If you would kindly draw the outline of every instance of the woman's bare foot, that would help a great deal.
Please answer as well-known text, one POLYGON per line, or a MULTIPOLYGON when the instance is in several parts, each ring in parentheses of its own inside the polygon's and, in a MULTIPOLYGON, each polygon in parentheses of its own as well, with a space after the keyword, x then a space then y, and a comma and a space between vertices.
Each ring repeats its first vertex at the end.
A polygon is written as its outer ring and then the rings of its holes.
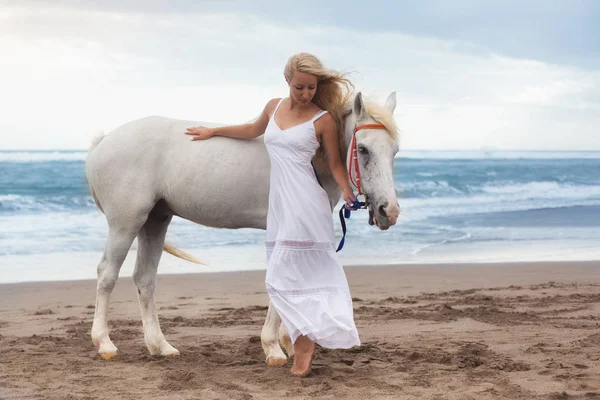
POLYGON ((314 354, 315 346, 314 342, 310 340, 307 336, 299 336, 294 344, 294 360, 292 368, 290 369, 290 373, 295 376, 300 377, 304 377, 308 375, 311 371, 313 354, 314 354))

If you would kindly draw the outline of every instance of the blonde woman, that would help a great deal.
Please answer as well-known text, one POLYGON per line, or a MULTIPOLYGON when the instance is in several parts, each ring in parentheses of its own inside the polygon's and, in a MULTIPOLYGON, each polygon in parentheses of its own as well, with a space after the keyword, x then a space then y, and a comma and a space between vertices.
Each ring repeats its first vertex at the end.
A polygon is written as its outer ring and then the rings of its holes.
POLYGON ((328 196, 318 183, 311 161, 318 150, 323 151, 336 182, 343 191, 344 200, 351 206, 356 199, 351 187, 346 169, 341 160, 339 138, 343 134, 342 113, 352 87, 350 82, 343 74, 325 69, 319 60, 311 54, 302 53, 290 57, 283 73, 290 89, 288 98, 269 100, 258 120, 249 124, 214 128, 200 127, 189 128, 186 133, 192 136, 192 140, 203 140, 218 136, 246 139, 252 139, 264 134, 264 141, 271 160, 270 187, 266 234, 267 264, 266 285, 271 301, 282 321, 294 346, 294 362, 290 372, 297 377, 310 374, 315 343, 327 348, 348 348, 361 344, 353 319, 352 301, 343 268, 335 252, 333 223, 328 196))

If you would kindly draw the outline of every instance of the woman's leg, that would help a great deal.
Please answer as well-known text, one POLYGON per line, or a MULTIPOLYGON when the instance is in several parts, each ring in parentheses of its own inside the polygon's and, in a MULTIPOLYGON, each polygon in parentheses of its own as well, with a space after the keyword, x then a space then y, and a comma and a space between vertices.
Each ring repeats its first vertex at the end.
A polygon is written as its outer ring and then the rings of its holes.
POLYGON ((315 348, 314 342, 310 340, 307 336, 299 336, 294 344, 294 360, 293 365, 290 371, 292 375, 300 377, 305 377, 311 372, 312 360, 315 348))

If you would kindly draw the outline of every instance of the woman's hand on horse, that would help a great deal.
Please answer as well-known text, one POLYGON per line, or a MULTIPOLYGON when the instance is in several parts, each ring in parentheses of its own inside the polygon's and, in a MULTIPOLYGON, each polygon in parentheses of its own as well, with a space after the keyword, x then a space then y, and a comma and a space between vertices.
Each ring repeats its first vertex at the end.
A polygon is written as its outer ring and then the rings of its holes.
POLYGON ((190 135, 192 136, 191 140, 193 141, 198 140, 203 140, 211 138, 214 134, 214 133, 213 129, 205 127, 199 126, 198 127, 194 127, 188 128, 185 134, 190 135))

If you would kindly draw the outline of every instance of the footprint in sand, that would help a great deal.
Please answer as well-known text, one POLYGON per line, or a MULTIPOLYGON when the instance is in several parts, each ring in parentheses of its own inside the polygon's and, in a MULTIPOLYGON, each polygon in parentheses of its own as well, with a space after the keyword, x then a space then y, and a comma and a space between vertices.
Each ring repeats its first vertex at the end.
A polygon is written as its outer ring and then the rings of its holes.
POLYGON ((35 312, 34 315, 48 315, 55 314, 55 312, 50 309, 42 309, 35 312))
POLYGON ((58 321, 65 321, 76 320, 80 318, 73 316, 67 316, 69 317, 64 317, 60 318, 62 317, 57 318, 58 321))

